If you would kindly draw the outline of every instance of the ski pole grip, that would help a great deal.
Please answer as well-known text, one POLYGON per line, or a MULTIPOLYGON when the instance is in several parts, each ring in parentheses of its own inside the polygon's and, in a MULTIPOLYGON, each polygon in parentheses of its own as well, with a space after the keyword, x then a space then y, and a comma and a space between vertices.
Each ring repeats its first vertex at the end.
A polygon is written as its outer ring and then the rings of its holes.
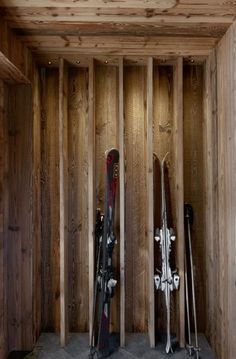
POLYGON ((188 220, 191 226, 193 223, 193 208, 191 204, 187 203, 185 203, 184 206, 184 215, 187 222, 188 220))

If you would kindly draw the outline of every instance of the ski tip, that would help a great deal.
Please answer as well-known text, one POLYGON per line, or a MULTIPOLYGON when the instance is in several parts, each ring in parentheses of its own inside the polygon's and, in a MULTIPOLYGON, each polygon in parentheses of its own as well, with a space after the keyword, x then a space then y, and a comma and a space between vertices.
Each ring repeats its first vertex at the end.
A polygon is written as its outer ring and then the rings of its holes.
POLYGON ((167 152, 164 156, 161 162, 163 163, 161 164, 164 164, 166 160, 167 157, 169 156, 170 152, 167 152))
POLYGON ((106 157, 109 153, 114 152, 118 153, 119 155, 119 150, 116 148, 109 148, 111 149, 107 149, 105 152, 106 157))

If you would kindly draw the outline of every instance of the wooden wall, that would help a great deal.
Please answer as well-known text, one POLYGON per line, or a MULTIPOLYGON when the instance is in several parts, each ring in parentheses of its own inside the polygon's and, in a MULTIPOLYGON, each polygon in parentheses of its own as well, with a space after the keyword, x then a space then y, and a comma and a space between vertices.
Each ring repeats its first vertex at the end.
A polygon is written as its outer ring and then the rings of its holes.
POLYGON ((205 332, 206 303, 205 293, 207 284, 205 276, 205 261, 204 259, 206 246, 205 227, 204 217, 205 191, 203 179, 204 179, 203 144, 204 129, 203 125, 204 121, 203 102, 204 79, 203 66, 199 65, 193 66, 184 66, 183 78, 184 108, 184 198, 185 202, 192 204, 194 213, 194 220, 192 228, 192 247, 194 259, 194 271, 196 284, 197 306, 197 316, 199 319, 199 332, 205 332))
MULTIPOLYGON (((148 275, 148 249, 146 219, 147 207, 146 195, 147 185, 146 144, 147 66, 124 66, 124 109, 125 187, 126 231, 125 242, 125 295, 126 331, 148 332, 149 302, 148 275)), ((69 331, 87 331, 89 323, 88 288, 89 271, 88 264, 88 219, 87 215, 88 201, 88 153, 89 79, 88 68, 69 68, 68 75, 68 214, 69 221, 68 236, 68 266, 69 331)), ((41 70, 41 170, 42 256, 42 330, 49 330, 59 332, 60 315, 59 300, 60 295, 59 242, 58 222, 59 218, 58 141, 58 90, 58 69, 48 68, 41 70)), ((94 103, 95 143, 96 207, 103 209, 104 187, 104 153, 108 147, 118 147, 119 134, 118 81, 118 66, 95 63, 94 80, 94 103)), ((186 198, 191 202, 197 201, 196 216, 199 220, 196 225, 202 227, 200 208, 203 196, 198 201, 196 191, 203 191, 202 176, 196 176, 192 187, 193 176, 189 176, 189 171, 201 171, 203 145, 201 141, 202 105, 202 93, 203 81, 202 66, 186 66, 184 70, 184 127, 185 155, 184 170, 186 185, 186 198), (199 159, 197 170, 192 164, 196 162, 196 155, 199 159)), ((161 159, 166 152, 170 151, 168 162, 172 208, 173 226, 177 226, 176 211, 176 194, 175 157, 176 125, 173 120, 176 109, 174 99, 174 66, 153 66, 153 148, 161 159)), ((112 303, 112 330, 119 331, 120 305, 119 300, 119 286, 112 303)), ((179 315, 176 311, 177 302, 173 299, 172 312, 172 330, 178 332, 179 315)), ((203 235, 196 247, 197 266, 202 268, 203 235)), ((157 311, 157 329, 164 330, 163 304, 157 311)), ((115 250, 115 259, 116 275, 119 280, 119 244, 115 250)), ((199 314, 203 310, 205 297, 202 291, 198 293, 199 314)), ((119 218, 117 210, 117 233, 119 236, 119 218)), ((183 243, 181 237, 174 247, 177 253, 178 243, 183 243)), ((201 272, 197 272, 198 282, 202 281, 201 272)), ((203 318, 201 328, 205 327, 203 318)))
POLYGON ((7 264, 6 260, 7 250, 7 239, 6 237, 8 220, 7 205, 8 204, 7 197, 7 176, 8 154, 8 136, 7 131, 6 102, 6 88, 3 82, 0 79, 0 357, 5 358, 8 352, 7 320, 7 264))
POLYGON ((207 78, 206 85, 206 141, 205 158, 206 162, 207 206, 207 223, 206 272, 208 284, 206 288, 207 306, 207 334, 219 358, 224 359, 233 359, 236 355, 236 345, 234 335, 236 328, 236 313, 235 309, 236 287, 235 283, 236 273, 236 247, 235 243, 236 204, 235 171, 236 167, 235 156, 236 151, 235 103, 236 78, 235 73, 235 54, 236 22, 228 31, 208 60, 206 67, 206 74, 207 78))
POLYGON ((125 148, 126 170, 126 225, 126 264, 126 330, 131 331, 146 332, 148 321, 148 288, 147 284, 148 266, 147 258, 148 250, 145 231, 146 227, 146 196, 145 191, 146 191, 145 136, 145 125, 146 113, 145 108, 147 88, 146 87, 146 68, 141 66, 127 67, 124 70, 124 105, 125 127, 125 148))
POLYGON ((32 299, 32 273, 31 269, 33 264, 32 255, 32 152, 32 113, 31 90, 30 86, 26 85, 19 85, 8 88, 8 105, 7 109, 8 113, 9 157, 9 161, 8 184, 9 188, 8 220, 8 243, 7 247, 8 285, 7 289, 8 329, 9 341, 11 344, 11 349, 19 348, 26 349, 31 349, 33 340, 32 299))
POLYGON ((88 331, 88 265, 87 216, 87 193, 88 189, 87 178, 87 161, 88 141, 87 137, 88 115, 88 70, 84 68, 70 68, 68 76, 68 172, 68 200, 69 234, 68 238, 69 262, 69 329, 72 331, 88 331))
POLYGON ((60 324, 60 278, 59 235, 59 161, 58 126, 59 94, 58 90, 59 84, 59 74, 57 69, 52 69, 41 72, 41 160, 42 164, 41 171, 41 200, 43 204, 41 208, 41 214, 42 242, 41 247, 43 260, 42 265, 42 329, 45 331, 55 331, 59 332, 60 324))
MULTIPOLYGON (((48 67, 34 72, 33 99, 29 87, 25 85, 9 87, 8 107, 9 129, 9 184, 12 188, 8 213, 12 221, 9 225, 9 263, 7 268, 11 268, 13 260, 19 268, 19 275, 13 278, 14 272, 8 273, 14 284, 8 289, 13 301, 8 303, 12 307, 9 319, 11 348, 29 348, 41 331, 60 332, 61 311, 60 302, 61 293, 60 278, 60 211, 59 170, 60 161, 59 140, 59 69, 48 67), (13 328, 19 321, 17 335, 13 335, 13 328), (33 189, 30 196, 25 192, 27 188, 33 189), (24 233, 21 237, 21 227, 24 233)), ((176 152, 175 148, 183 120, 185 199, 194 204, 196 215, 194 234, 197 285, 203 290, 197 290, 197 298, 200 330, 205 328, 206 288, 204 253, 205 241, 202 205, 204 200, 203 165, 203 107, 203 66, 183 66, 183 103, 184 117, 176 119, 176 111, 181 114, 181 101, 177 103, 177 88, 175 66, 153 66, 153 93, 147 92, 147 66, 124 66, 124 104, 125 192, 125 317, 126 331, 147 332, 150 319, 148 274, 149 270, 149 247, 147 233, 147 164, 146 159, 148 146, 146 137, 148 122, 147 104, 153 103, 153 149, 161 157, 169 150, 170 154, 168 161, 173 222, 175 229, 177 225, 177 192, 181 188, 176 181, 176 152), (200 232, 196 233, 196 228, 201 228, 200 232)), ((66 158, 68 165, 68 179, 66 184, 68 193, 68 258, 68 289, 68 297, 69 331, 83 332, 89 330, 89 319, 88 200, 88 149, 89 93, 89 69, 81 67, 69 67, 67 73, 66 103, 68 139, 66 158)), ((110 147, 118 147, 119 143, 120 94, 118 66, 95 63, 93 99, 96 149, 94 153, 96 181, 96 207, 103 208, 104 180, 104 151, 110 147)), ((119 285, 112 303, 112 330, 120 331, 119 285)), ((172 315, 172 330, 178 333, 179 314, 176 309, 179 292, 173 296, 172 315)), ((163 330, 163 305, 158 303, 156 315, 156 330, 163 330)), ((120 253, 118 244, 115 250, 116 276, 119 280, 120 253)), ((174 246, 176 253, 183 240, 180 236, 174 246)), ((116 228, 119 236, 119 214, 117 209, 116 228)), ((182 70, 182 62, 178 61, 178 69, 182 70)))

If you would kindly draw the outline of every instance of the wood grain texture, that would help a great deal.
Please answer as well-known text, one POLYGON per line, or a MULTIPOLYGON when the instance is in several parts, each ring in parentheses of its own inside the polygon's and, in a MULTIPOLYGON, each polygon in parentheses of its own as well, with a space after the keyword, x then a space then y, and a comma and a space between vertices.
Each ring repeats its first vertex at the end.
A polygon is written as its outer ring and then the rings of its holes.
POLYGON ((88 70, 84 68, 69 68, 68 79, 68 158, 69 177, 68 180, 69 196, 69 200, 68 204, 69 208, 69 237, 68 239, 69 249, 69 330, 73 332, 86 332, 89 328, 89 308, 88 297, 89 293, 88 278, 89 265, 88 258, 88 212, 87 214, 88 203, 88 139, 87 135, 88 131, 88 70))
POLYGON ((4 359, 7 357, 8 351, 7 319, 7 263, 6 259, 7 255, 7 234, 6 227, 8 223, 7 211, 7 196, 8 190, 6 178, 7 176, 8 152, 8 147, 7 143, 8 137, 7 129, 6 112, 6 89, 4 85, 3 81, 0 80, 0 357, 4 359))
POLYGON ((218 302, 220 286, 219 279, 219 271, 215 269, 219 260, 219 249, 218 232, 219 228, 218 223, 218 137, 217 94, 217 75, 216 50, 210 56, 206 63, 205 69, 204 110, 205 108, 204 125, 204 181, 206 197, 205 206, 205 224, 206 252, 205 256, 206 270, 206 306, 208 309, 206 315, 206 334, 216 352, 219 353, 220 336, 219 329, 221 325, 218 320, 218 302), (215 293, 214 297, 211 293, 215 293))
POLYGON ((176 242, 177 265, 181 283, 178 293, 177 309, 178 313, 177 319, 179 326, 178 334, 180 345, 183 348, 185 344, 185 305, 184 282, 184 215, 183 211, 184 205, 184 194, 183 171, 183 59, 178 56, 174 70, 174 109, 173 118, 174 118, 173 129, 174 162, 175 184, 175 212, 177 241, 176 242))
POLYGON ((19 24, 9 21, 9 25, 13 28, 16 34, 20 36, 25 35, 52 35, 65 36, 69 35, 86 36, 121 35, 132 36, 160 36, 164 34, 167 36, 184 36, 188 35, 190 37, 213 37, 222 38, 230 24, 224 23, 220 23, 216 24, 212 23, 204 24, 191 24, 187 23, 177 24, 174 23, 170 24, 165 24, 154 23, 150 24, 146 23, 129 23, 125 24, 121 23, 100 23, 80 22, 80 24, 74 23, 55 23, 53 21, 46 23, 36 23, 23 21, 19 24))
POLYGON ((60 343, 62 347, 66 346, 68 339, 68 69, 66 64, 63 59, 60 59, 59 74, 59 149, 58 147, 59 155, 59 226, 60 248, 60 343))
POLYGON ((0 28, 0 76, 6 80, 10 82, 17 83, 27 83, 29 82, 26 76, 26 72, 25 53, 26 48, 25 47, 15 34, 13 30, 10 29, 6 21, 1 17, 0 28))
POLYGON ((119 60, 119 153, 120 157, 119 176, 119 182, 120 202, 119 200, 120 208, 120 346, 123 347, 125 346, 125 279, 126 281, 125 274, 125 164, 124 141, 124 79, 124 59, 121 57, 119 60))
POLYGON ((74 36, 66 35, 67 36, 32 35, 28 36, 20 36, 21 40, 30 48, 35 55, 40 56, 46 56, 70 55, 77 54, 90 56, 94 55, 122 55, 126 56, 130 55, 155 56, 165 55, 200 56, 207 56, 219 40, 215 37, 204 38, 200 37, 174 36, 116 36, 107 35, 99 36, 74 36))
MULTIPOLYGON (((118 68, 115 66, 103 66, 97 65, 95 71, 95 110, 96 132, 96 150, 95 154, 96 170, 96 205, 104 214, 105 208, 105 152, 111 148, 118 148, 118 120, 119 116, 118 99, 118 68)), ((117 238, 117 244, 114 249, 113 256, 114 276, 120 284, 119 269, 120 265, 119 252, 119 208, 119 197, 117 191, 115 217, 115 231, 117 238)), ((120 287, 118 284, 115 289, 115 295, 111 302, 111 330, 118 332, 120 327, 120 287)))
MULTIPOLYGON (((234 24, 220 42, 217 48, 217 88, 218 144, 218 185, 217 189, 218 197, 218 228, 216 240, 217 242, 213 248, 214 252, 214 258, 213 269, 215 274, 216 288, 219 288, 218 293, 218 297, 214 296, 213 310, 217 305, 217 321, 221 325, 216 327, 218 335, 215 344, 215 349, 219 357, 223 359, 228 358, 234 358, 236 354, 236 345, 232 335, 235 331, 235 314, 234 301, 236 288, 235 283, 236 264, 235 257, 235 206, 236 202, 235 193, 235 111, 235 105, 234 96, 236 84, 236 80, 234 68, 235 58, 235 50, 236 24, 234 24)), ((214 335, 212 340, 215 341, 214 335)))
POLYGON ((145 140, 146 122, 146 98, 147 90, 146 86, 147 80, 146 68, 142 66, 138 67, 136 66, 124 69, 124 102, 125 124, 125 143, 126 165, 126 209, 126 268, 125 272, 127 277, 126 286, 126 331, 147 332, 148 328, 148 285, 147 280, 148 264, 148 245, 146 239, 146 166, 145 162, 146 150, 145 140))
POLYGON ((6 82, 11 83, 9 84, 20 83, 29 83, 29 81, 26 77, 1 51, 0 53, 0 78, 6 82))
POLYGON ((95 117, 94 102, 95 88, 94 60, 95 59, 91 58, 89 64, 89 91, 88 96, 89 100, 88 107, 88 244, 89 266, 89 328, 90 340, 92 333, 93 314, 94 282, 94 235, 95 225, 96 203, 95 180, 95 135, 96 131, 95 124, 95 117))
POLYGON ((201 332, 205 332, 205 321, 207 308, 206 303, 206 286, 208 285, 205 279, 205 264, 206 242, 210 240, 205 235, 205 227, 204 216, 205 190, 203 180, 204 173, 203 152, 203 124, 204 120, 203 115, 203 91, 204 87, 203 80, 203 70, 202 66, 184 66, 183 78, 184 110, 184 133, 183 137, 184 159, 184 201, 188 203, 192 204, 194 213, 194 220, 191 233, 192 239, 192 246, 194 267, 196 300, 197 307, 198 329, 201 332))
POLYGON ((30 86, 24 85, 20 85, 9 88, 8 103, 9 143, 9 190, 9 212, 8 235, 8 247, 7 251, 8 265, 8 284, 7 291, 8 295, 7 304, 8 318, 9 350, 31 350, 33 345, 33 332, 32 283, 32 266, 33 262, 32 245, 32 235, 33 231, 32 220, 32 154, 33 150, 32 135, 32 99, 30 86))
POLYGON ((147 122, 146 126, 147 130, 146 147, 146 154, 147 194, 147 215, 146 219, 147 223, 146 234, 147 232, 148 250, 148 271, 147 275, 148 281, 149 300, 148 304, 149 304, 148 322, 148 326, 150 346, 153 348, 155 347, 155 311, 154 288, 154 282, 153 278, 154 274, 154 222, 153 199, 153 58, 149 57, 147 64, 147 113, 146 118, 147 122))
POLYGON ((59 75, 57 69, 44 70, 44 68, 41 73, 41 159, 42 163, 41 172, 41 194, 42 208, 41 212, 42 220, 41 224, 42 232, 42 246, 41 244, 42 253, 42 330, 47 331, 54 331, 59 332, 60 328, 60 260, 59 221, 59 163, 59 155, 58 151, 59 145, 58 141, 59 137, 58 130, 58 124, 59 94, 57 90, 59 87, 59 75))
POLYGON ((33 334, 34 338, 34 343, 38 340, 41 330, 41 258, 42 260, 41 253, 41 176, 40 178, 41 170, 41 124, 40 109, 41 111, 40 102, 40 87, 39 70, 37 66, 33 63, 32 85, 33 107, 33 171, 32 175, 33 185, 33 256, 33 309, 34 310, 33 315, 34 330, 33 334))

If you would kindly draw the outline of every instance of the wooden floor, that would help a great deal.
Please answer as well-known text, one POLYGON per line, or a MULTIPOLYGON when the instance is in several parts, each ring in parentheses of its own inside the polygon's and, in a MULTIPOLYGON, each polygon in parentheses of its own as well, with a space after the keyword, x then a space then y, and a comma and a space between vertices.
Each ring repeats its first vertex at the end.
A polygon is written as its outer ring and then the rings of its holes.
MULTIPOLYGON (((31 359, 69 359, 74 358, 87 359, 89 351, 88 346, 88 334, 71 334, 70 337, 69 343, 63 350, 59 345, 59 339, 57 335, 52 333, 43 333, 40 338, 34 350, 35 351, 24 358, 31 359)), ((167 358, 170 356, 165 354, 165 344, 159 344, 157 348, 151 350, 150 348, 147 335, 139 334, 129 334, 127 337, 127 343, 125 348, 120 349, 112 354, 110 358, 114 359, 123 358, 131 359, 137 358, 148 359, 157 358, 162 359, 167 358)), ((212 351, 204 335, 200 334, 199 339, 201 350, 201 359, 216 359, 215 355, 212 351)), ((176 348, 171 358, 176 359, 186 359, 190 357, 187 354, 186 350, 176 348)))

